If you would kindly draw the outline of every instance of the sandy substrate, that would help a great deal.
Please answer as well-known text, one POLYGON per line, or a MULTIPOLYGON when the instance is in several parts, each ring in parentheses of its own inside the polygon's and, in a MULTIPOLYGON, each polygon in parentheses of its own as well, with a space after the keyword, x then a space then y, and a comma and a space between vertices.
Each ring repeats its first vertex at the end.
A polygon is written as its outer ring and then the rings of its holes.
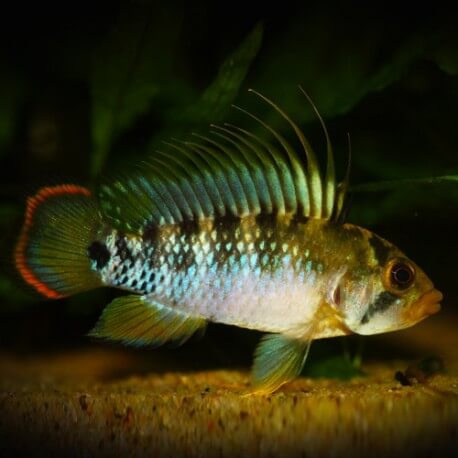
POLYGON ((122 456, 222 456, 295 456, 299 457, 332 456, 458 456, 458 323, 454 320, 438 318, 389 337, 391 344, 416 348, 420 354, 435 352, 442 360, 446 371, 426 375, 414 369, 405 372, 411 361, 372 361, 363 365, 366 376, 346 381, 301 378, 269 396, 247 395, 249 380, 247 371, 153 372, 142 368, 142 359, 120 349, 97 347, 50 356, 21 357, 4 354, 0 358, 0 455, 117 457, 122 456))

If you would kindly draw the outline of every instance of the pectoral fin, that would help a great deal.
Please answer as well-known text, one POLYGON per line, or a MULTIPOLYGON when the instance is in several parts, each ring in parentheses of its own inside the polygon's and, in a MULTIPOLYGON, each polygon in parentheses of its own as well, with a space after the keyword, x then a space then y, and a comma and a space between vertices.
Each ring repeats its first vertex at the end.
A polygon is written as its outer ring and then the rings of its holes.
POLYGON ((270 393, 276 390, 285 383, 293 379, 300 374, 308 354, 311 342, 311 339, 299 339, 293 338, 280 334, 268 334, 262 338, 256 349, 254 363, 252 369, 252 376, 255 392, 266 393, 270 393))
POLYGON ((97 324, 89 334, 91 336, 117 341, 137 346, 159 346, 167 342, 173 342, 178 345, 182 344, 196 332, 205 328, 206 320, 200 317, 191 316, 182 311, 160 303, 153 300, 147 296, 130 295, 118 298, 111 302, 104 310, 97 324))

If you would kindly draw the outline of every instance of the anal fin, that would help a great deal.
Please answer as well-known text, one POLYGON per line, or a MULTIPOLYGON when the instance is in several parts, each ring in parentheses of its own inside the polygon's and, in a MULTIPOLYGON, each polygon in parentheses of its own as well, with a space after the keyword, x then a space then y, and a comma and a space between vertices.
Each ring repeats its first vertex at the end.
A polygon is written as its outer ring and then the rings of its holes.
POLYGON ((205 328, 207 322, 204 318, 191 316, 182 311, 160 303, 146 296, 130 295, 115 299, 105 308, 99 320, 94 328, 89 334, 90 336, 117 341, 136 346, 159 346, 167 342, 172 342, 176 345, 180 345, 190 338, 194 333, 205 328))
POLYGON ((257 347, 255 353, 255 357, 252 369, 252 377, 255 393, 267 394, 276 390, 281 386, 299 375, 306 360, 311 343, 311 339, 301 339, 290 337, 280 334, 268 334, 263 337, 257 347))

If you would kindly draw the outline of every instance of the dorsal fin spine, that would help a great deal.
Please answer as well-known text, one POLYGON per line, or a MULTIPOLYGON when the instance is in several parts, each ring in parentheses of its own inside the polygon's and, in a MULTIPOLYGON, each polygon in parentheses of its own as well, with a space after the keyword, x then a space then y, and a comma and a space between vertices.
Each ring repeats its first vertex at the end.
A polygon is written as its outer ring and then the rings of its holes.
POLYGON ((346 170, 344 178, 342 182, 337 186, 334 219, 339 222, 342 218, 346 195, 348 190, 350 176, 351 166, 351 142, 350 135, 348 132, 347 136, 348 140, 348 157, 346 170))
MULTIPOLYGON (((294 184, 294 180, 292 176, 290 167, 286 162, 284 157, 274 145, 263 140, 253 134, 253 136, 271 155, 280 171, 280 179, 282 183, 282 190, 284 195, 285 209, 285 213, 290 213, 292 210, 297 208, 296 190, 294 184)), ((244 113, 248 116, 255 120, 274 135, 277 139, 275 130, 255 115, 240 107, 234 106, 237 109, 244 113)))
POLYGON ((272 213, 273 207, 270 188, 266 174, 268 172, 262 160, 250 146, 248 142, 240 135, 226 127, 218 126, 215 125, 214 128, 226 133, 225 137, 228 141, 232 140, 242 153, 250 167, 252 176, 257 188, 259 191, 259 199, 264 211, 268 214, 272 213))
MULTIPOLYGON (((309 216, 309 211, 310 207, 309 202, 308 181, 305 173, 304 172, 304 167, 301 163, 297 155, 289 142, 285 138, 269 125, 256 117, 255 118, 274 135, 277 140, 283 147, 287 154, 291 164, 295 178, 294 179, 295 186, 297 187, 297 198, 300 204, 301 209, 304 216, 309 216)), ((252 92, 273 107, 293 128, 298 136, 302 134, 300 130, 297 126, 286 113, 270 100, 254 90, 250 89, 249 92, 252 92)), ((307 142, 305 138, 303 139, 307 142)))
MULTIPOLYGON (((163 203, 160 197, 149 184, 146 186, 143 185, 141 179, 135 179, 131 178, 128 182, 130 186, 130 191, 134 191, 134 194, 140 195, 145 194, 154 202, 157 209, 156 213, 161 215, 160 220, 160 224, 173 222, 173 218, 168 209, 163 203)), ((144 199, 137 199, 138 205, 140 205, 143 214, 147 215, 151 212, 151 208, 146 204, 145 205, 144 199)))
POLYGON ((181 216, 180 221, 181 221, 187 218, 190 219, 192 218, 192 211, 181 190, 174 180, 175 180, 174 176, 166 169, 161 166, 158 171, 159 164, 155 157, 145 164, 156 173, 161 173, 161 176, 166 178, 169 187, 169 191, 170 195, 180 212, 181 216))
POLYGON ((140 178, 144 186, 150 185, 160 197, 169 210, 172 215, 174 222, 179 222, 183 221, 183 216, 173 197, 166 187, 162 182, 156 178, 158 177, 153 177, 148 180, 141 174, 140 178))
POLYGON ((250 89, 249 91, 255 94, 275 109, 292 127, 301 143, 307 158, 307 163, 310 206, 310 216, 316 218, 321 218, 322 198, 322 185, 318 162, 313 149, 301 130, 291 118, 272 101, 254 90, 250 89))
MULTIPOLYGON (((183 192, 176 183, 177 180, 174 173, 169 170, 168 165, 164 166, 160 158, 156 156, 152 161, 148 163, 149 168, 154 171, 162 177, 165 177, 170 184, 170 188, 169 192, 180 212, 181 217, 178 221, 184 219, 193 217, 193 213, 183 192)), ((154 192, 159 194, 159 187, 163 184, 159 185, 157 175, 153 175, 151 182, 154 192)))
POLYGON ((296 217, 307 217, 340 221, 346 190, 346 181, 337 190, 335 180, 335 165, 330 137, 323 120, 315 106, 305 92, 299 88, 311 104, 321 124, 326 140, 327 157, 326 174, 322 174, 315 154, 308 141, 298 126, 286 112, 269 99, 255 91, 251 91, 280 115, 291 127, 305 153, 302 159, 286 138, 261 118, 242 108, 234 107, 262 126, 274 138, 272 143, 240 127, 231 125, 213 126, 208 136, 192 134, 201 141, 186 141, 174 140, 166 143, 168 149, 157 153, 148 163, 150 174, 140 174, 123 182, 115 181, 113 188, 101 191, 102 206, 108 218, 123 227, 141 233, 145 224, 173 224, 191 220, 209 220, 229 214, 239 218, 264 214, 273 214, 281 221, 296 217))
MULTIPOLYGON (((277 159, 273 157, 270 151, 264 151, 257 145, 249 140, 245 139, 245 144, 251 148, 261 160, 267 172, 267 178, 269 182, 272 200, 276 203, 277 212, 282 215, 286 213, 285 204, 285 199, 282 190, 282 186, 280 178, 276 168, 277 163, 277 159)), ((250 132, 237 126, 226 124, 230 127, 242 133, 247 137, 252 139, 257 143, 264 147, 260 138, 250 132)))
POLYGON ((193 163, 196 169, 197 173, 199 173, 207 190, 209 196, 212 202, 217 215, 224 216, 226 212, 225 204, 213 175, 211 167, 201 156, 200 152, 194 151, 186 145, 184 141, 177 139, 173 139, 175 145, 181 147, 181 153, 193 163))
POLYGON ((215 183, 222 198, 231 214, 237 214, 237 209, 236 202, 227 179, 222 170, 219 166, 218 162, 212 157, 207 154, 205 150, 202 149, 201 145, 194 142, 187 141, 183 143, 195 153, 200 155, 202 159, 208 164, 214 174, 215 178, 215 183))
POLYGON ((219 132, 212 130, 211 134, 220 138, 221 138, 231 145, 229 147, 216 141, 215 143, 231 160, 235 168, 238 169, 240 181, 244 189, 244 192, 248 202, 249 210, 249 215, 257 215, 260 211, 260 202, 254 181, 250 169, 249 160, 242 161, 240 155, 240 149, 229 139, 219 132), (234 145, 238 150, 233 150, 234 145))
MULTIPOLYGON (((173 155, 168 155, 171 161, 172 161, 180 167, 180 172, 185 176, 189 176, 189 182, 196 196, 200 203, 203 212, 199 215, 199 219, 206 215, 213 216, 214 209, 212 201, 209 195, 195 166, 193 162, 189 161, 185 164, 173 155), (192 173, 190 173, 190 168, 194 169, 192 173)), ((175 143, 165 143, 181 152, 182 148, 175 143)))
MULTIPOLYGON (((124 202, 120 201, 118 206, 128 205, 138 209, 139 205, 142 211, 138 213, 139 217, 145 217, 149 218, 155 222, 155 224, 161 224, 157 207, 154 201, 149 204, 152 206, 153 211, 144 206, 142 199, 138 199, 136 194, 129 190, 124 183, 129 183, 130 179, 126 178, 122 182, 118 179, 114 184, 114 185, 122 195, 124 202)), ((135 221, 126 221, 125 224, 127 230, 133 230, 132 223, 135 224, 135 221)), ((152 221, 143 221, 147 223, 152 221)))
POLYGON ((239 201, 239 216, 243 217, 250 214, 250 207, 245 187, 243 184, 241 179, 234 169, 232 165, 235 162, 229 156, 222 145, 211 138, 198 134, 194 134, 194 136, 203 140, 209 143, 209 145, 202 145, 203 147, 207 147, 209 154, 211 154, 228 174, 230 179, 229 182, 231 185, 235 194, 238 198, 235 202, 239 201), (220 153, 225 151, 226 155, 220 153))
MULTIPOLYGON (((227 171, 224 167, 225 163, 227 163, 225 158, 211 147, 200 143, 192 142, 195 146, 199 147, 215 159, 224 170, 228 179, 228 184, 232 191, 233 195, 238 196, 234 200, 237 210, 237 214, 242 217, 249 214, 249 205, 240 179, 233 169, 228 166, 227 171)), ((198 134, 194 134, 194 136, 214 144, 211 140, 198 134)))
POLYGON ((230 130, 223 127, 214 125, 213 128, 219 131, 213 131, 214 134, 219 136, 239 150, 246 161, 249 172, 252 179, 256 194, 257 204, 259 207, 254 213, 258 213, 263 210, 269 214, 272 212, 272 204, 269 190, 264 173, 262 162, 252 153, 249 150, 242 142, 235 139, 233 137, 237 138, 230 130))
POLYGON ((323 201, 325 202, 323 216, 328 219, 332 217, 334 205, 336 200, 335 191, 335 166, 332 145, 326 125, 314 102, 301 86, 298 87, 309 102, 319 121, 325 136, 327 153, 327 164, 325 180, 324 196, 323 201))
POLYGON ((193 188, 190 183, 188 178, 175 167, 172 167, 170 163, 174 161, 173 155, 164 152, 159 150, 157 152, 163 159, 156 157, 156 159, 164 168, 168 169, 175 178, 179 184, 184 194, 186 201, 192 210, 191 215, 191 219, 199 219, 204 215, 203 210, 200 201, 197 197, 193 188))
MULTIPOLYGON (((170 152, 162 151, 158 151, 158 154, 162 157, 157 159, 163 167, 167 168, 175 178, 180 185, 185 188, 186 201, 189 202, 192 212, 192 219, 201 219, 207 210, 206 200, 207 196, 204 194, 199 197, 200 189, 198 179, 190 172, 192 168, 189 164, 185 165, 172 154, 170 152)), ((168 146, 180 151, 180 147, 179 146, 169 142, 163 142, 168 146)))

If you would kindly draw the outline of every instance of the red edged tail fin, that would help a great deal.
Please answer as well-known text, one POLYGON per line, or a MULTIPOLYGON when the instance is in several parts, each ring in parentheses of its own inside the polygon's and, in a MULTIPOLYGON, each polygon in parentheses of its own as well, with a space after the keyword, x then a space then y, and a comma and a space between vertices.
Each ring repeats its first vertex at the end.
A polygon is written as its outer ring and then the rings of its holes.
POLYGON ((46 297, 55 299, 100 286, 100 281, 96 273, 91 270, 88 255, 88 247, 102 227, 101 217, 97 203, 88 189, 76 185, 67 184, 42 188, 33 196, 28 198, 24 224, 14 252, 14 263, 24 281, 38 292, 46 297))

